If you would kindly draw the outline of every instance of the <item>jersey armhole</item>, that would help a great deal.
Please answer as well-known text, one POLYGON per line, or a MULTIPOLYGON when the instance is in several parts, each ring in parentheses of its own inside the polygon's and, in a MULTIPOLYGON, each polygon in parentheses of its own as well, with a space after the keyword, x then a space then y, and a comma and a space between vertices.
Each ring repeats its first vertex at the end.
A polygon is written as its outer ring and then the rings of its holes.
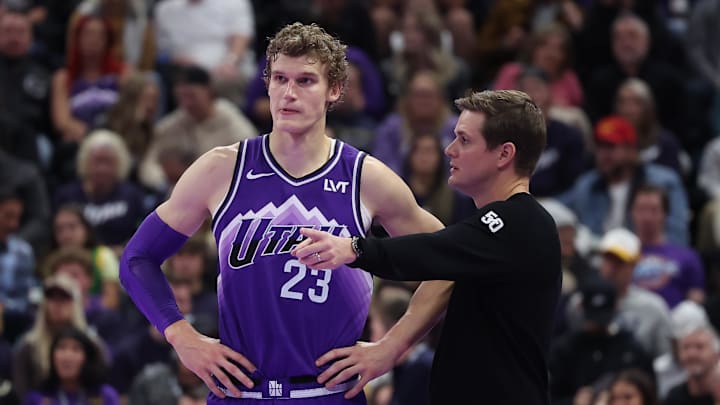
POLYGON ((238 153, 235 164, 232 180, 229 188, 221 202, 212 213, 212 219, 211 226, 214 233, 217 223, 218 223, 229 206, 229 202, 233 200, 237 192, 244 166, 247 147, 247 141, 242 141, 239 146, 238 153))
POLYGON ((356 158, 353 170, 354 173, 353 178, 353 215, 356 223, 356 227, 361 234, 360 236, 365 237, 368 230, 369 230, 372 219, 370 212, 366 205, 361 201, 360 194, 361 177, 364 160, 367 155, 363 152, 359 152, 356 158))

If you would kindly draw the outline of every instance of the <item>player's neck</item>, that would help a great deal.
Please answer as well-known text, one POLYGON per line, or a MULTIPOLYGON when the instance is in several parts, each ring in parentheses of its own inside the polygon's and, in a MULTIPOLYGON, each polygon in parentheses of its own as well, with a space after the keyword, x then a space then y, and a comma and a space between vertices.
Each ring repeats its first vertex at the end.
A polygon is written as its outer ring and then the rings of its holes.
POLYGON ((323 132, 308 133, 300 135, 277 131, 273 131, 270 136, 270 141, 269 143, 270 151, 275 159, 284 170, 291 175, 297 178, 304 176, 311 173, 319 168, 327 162, 331 153, 331 139, 326 136, 323 132))

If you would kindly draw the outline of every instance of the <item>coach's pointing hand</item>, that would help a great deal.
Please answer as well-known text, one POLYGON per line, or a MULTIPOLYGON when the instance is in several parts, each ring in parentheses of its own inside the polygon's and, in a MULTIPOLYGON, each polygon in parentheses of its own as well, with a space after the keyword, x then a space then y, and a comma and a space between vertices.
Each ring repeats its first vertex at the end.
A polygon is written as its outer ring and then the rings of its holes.
POLYGON ((224 345, 217 339, 211 338, 199 333, 186 320, 181 320, 167 327, 165 334, 168 341, 174 348, 183 364, 200 378, 215 395, 222 398, 226 396, 220 389, 214 379, 215 378, 235 396, 240 396, 240 391, 230 380, 231 375, 248 388, 253 388, 253 381, 241 371, 233 362, 240 365, 252 373, 256 368, 247 358, 224 345))
POLYGON ((334 269, 341 265, 352 262, 357 258, 351 246, 351 239, 339 237, 333 235, 329 233, 308 228, 304 228, 300 231, 307 239, 298 245, 291 253, 291 254, 299 259, 301 263, 312 269, 334 269))

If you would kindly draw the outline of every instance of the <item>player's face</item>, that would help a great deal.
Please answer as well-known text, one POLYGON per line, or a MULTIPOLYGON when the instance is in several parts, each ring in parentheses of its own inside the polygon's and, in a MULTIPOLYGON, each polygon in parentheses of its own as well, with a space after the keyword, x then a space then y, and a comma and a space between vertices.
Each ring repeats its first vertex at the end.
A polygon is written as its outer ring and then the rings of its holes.
POLYGON ((53 358, 58 376, 61 381, 74 380, 79 378, 83 365, 86 359, 84 350, 80 342, 72 338, 64 338, 57 345, 53 353, 53 358))
POLYGON ((302 134, 315 131, 325 131, 325 120, 328 104, 338 100, 341 90, 339 86, 330 88, 327 78, 327 69, 325 65, 321 64, 306 56, 295 57, 279 54, 276 60, 272 62, 268 89, 273 126, 273 131, 277 131, 295 134, 302 134))
POLYGON ((661 196, 656 193, 641 193, 636 196, 631 209, 631 214, 635 230, 642 240, 651 239, 663 232, 665 217, 661 196))
POLYGON ((461 113, 455 128, 455 138, 447 147, 445 151, 450 160, 450 176, 448 180, 448 184, 459 191, 469 196, 473 197, 483 192, 488 179, 498 172, 497 166, 500 147, 489 150, 481 131, 484 126, 485 114, 466 110, 461 113))

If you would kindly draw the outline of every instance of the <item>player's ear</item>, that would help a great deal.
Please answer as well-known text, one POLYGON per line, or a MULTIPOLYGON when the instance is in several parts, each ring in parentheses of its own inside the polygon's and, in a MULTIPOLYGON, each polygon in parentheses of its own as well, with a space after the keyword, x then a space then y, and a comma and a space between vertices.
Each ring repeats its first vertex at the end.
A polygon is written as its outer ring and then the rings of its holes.
POLYGON ((498 167, 503 168, 508 165, 512 164, 517 151, 514 143, 510 142, 505 142, 499 146, 498 161, 498 167))
POLYGON ((342 87, 343 89, 342 83, 337 83, 337 84, 330 86, 329 90, 328 101, 332 103, 338 101, 342 92, 342 87))

